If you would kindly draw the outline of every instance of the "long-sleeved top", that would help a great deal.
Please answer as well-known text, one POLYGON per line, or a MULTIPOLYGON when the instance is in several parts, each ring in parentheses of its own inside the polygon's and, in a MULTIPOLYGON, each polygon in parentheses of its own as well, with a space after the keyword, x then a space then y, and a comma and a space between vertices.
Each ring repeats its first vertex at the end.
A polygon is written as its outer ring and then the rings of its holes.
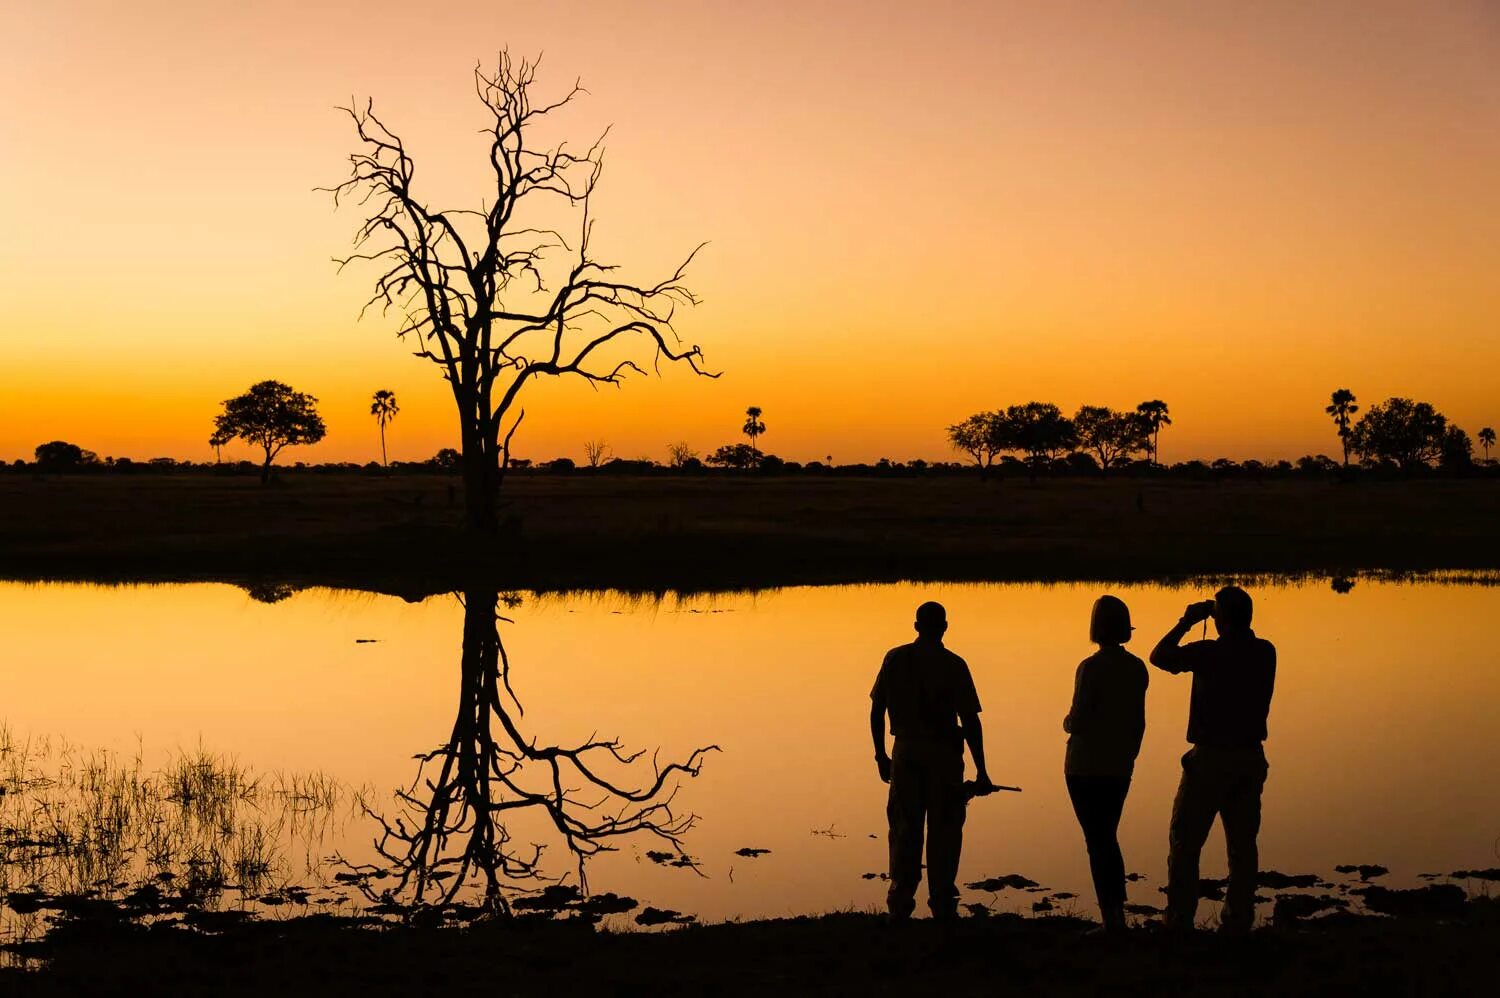
POLYGON ((1071 709, 1064 725, 1069 734, 1065 766, 1065 773, 1076 776, 1089 775, 1131 776, 1145 730, 1145 696, 1149 679, 1145 663, 1122 647, 1113 646, 1102 649, 1083 661, 1077 668, 1071 709))
POLYGON ((1267 722, 1274 686, 1277 661, 1275 646, 1247 629, 1241 633, 1155 651, 1152 663, 1170 673, 1193 673, 1187 740, 1195 745, 1222 748, 1250 748, 1259 746, 1267 737, 1267 722))

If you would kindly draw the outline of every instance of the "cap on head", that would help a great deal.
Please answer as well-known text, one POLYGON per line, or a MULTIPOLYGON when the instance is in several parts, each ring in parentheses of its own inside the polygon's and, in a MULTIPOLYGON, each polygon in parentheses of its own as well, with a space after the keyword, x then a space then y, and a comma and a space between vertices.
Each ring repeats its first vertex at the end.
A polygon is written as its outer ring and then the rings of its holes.
POLYGON ((1090 641, 1101 644, 1122 644, 1129 641, 1133 629, 1128 608, 1123 601, 1113 595, 1103 595, 1096 600, 1093 606, 1090 624, 1090 641))
POLYGON ((941 636, 947 628, 946 612, 944 607, 936 602, 929 601, 922 604, 917 608, 914 627, 919 634, 925 636, 941 636))
POLYGON ((1227 586, 1216 592, 1214 600, 1215 604, 1214 617, 1217 628, 1227 630, 1246 630, 1250 628, 1253 614, 1253 602, 1249 594, 1239 586, 1227 586))

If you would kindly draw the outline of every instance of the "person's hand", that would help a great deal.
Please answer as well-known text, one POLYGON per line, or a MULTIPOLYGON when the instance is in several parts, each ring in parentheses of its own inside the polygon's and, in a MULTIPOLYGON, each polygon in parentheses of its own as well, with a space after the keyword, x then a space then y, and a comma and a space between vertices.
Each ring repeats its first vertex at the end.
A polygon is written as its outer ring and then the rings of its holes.
POLYGON ((1201 601, 1188 604, 1182 618, 1185 623, 1196 624, 1206 620, 1212 615, 1212 601, 1201 601))
POLYGON ((974 783, 974 792, 975 796, 979 796, 986 795, 995 791, 996 787, 985 772, 977 773, 974 783))
POLYGON ((891 759, 887 756, 881 755, 876 757, 877 769, 881 781, 888 784, 891 779, 891 759))
POLYGON ((1072 721, 1071 714, 1064 716, 1062 724, 1062 728, 1065 733, 1071 734, 1072 730, 1072 721))

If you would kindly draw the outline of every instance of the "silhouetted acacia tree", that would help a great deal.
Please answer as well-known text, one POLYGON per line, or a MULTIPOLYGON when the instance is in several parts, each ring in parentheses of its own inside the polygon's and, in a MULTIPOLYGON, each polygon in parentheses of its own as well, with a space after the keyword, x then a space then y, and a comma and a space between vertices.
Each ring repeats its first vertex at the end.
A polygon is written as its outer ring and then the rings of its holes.
POLYGON ((1142 402, 1137 405, 1136 412, 1149 424, 1150 440, 1150 459, 1154 464, 1159 462, 1159 435, 1162 427, 1172 425, 1167 403, 1159 399, 1142 402))
POLYGON ((388 468, 385 430, 388 423, 394 420, 400 409, 394 392, 388 389, 376 390, 372 398, 370 413, 376 418, 379 428, 382 452, 382 464, 388 468))
POLYGON ((643 751, 627 752, 618 740, 594 737, 574 746, 545 745, 520 730, 521 708, 510 683, 510 663, 500 638, 497 591, 485 590, 463 593, 464 619, 457 715, 446 743, 418 756, 418 772, 409 787, 396 793, 398 813, 389 817, 366 807, 383 829, 375 848, 391 868, 355 867, 356 872, 394 874, 394 878, 360 882, 367 895, 417 905, 454 903, 467 884, 482 884, 484 906, 492 912, 509 914, 512 905, 502 889, 508 884, 525 885, 543 879, 544 844, 518 842, 512 826, 524 823, 526 835, 545 834, 563 846, 574 863, 580 887, 587 891, 587 859, 615 848, 622 839, 642 835, 665 842, 681 853, 683 836, 696 824, 694 815, 673 810, 679 778, 697 776, 710 746, 694 750, 684 761, 662 764, 654 755, 646 765, 643 751))
POLYGON ((1136 452, 1149 449, 1151 436, 1150 422, 1138 411, 1120 411, 1101 406, 1084 405, 1078 410, 1073 419, 1076 432, 1077 445, 1094 456, 1098 463, 1101 473, 1107 475, 1110 468, 1126 461, 1136 452))
POLYGON ((274 379, 255 383, 245 394, 223 401, 224 412, 215 418, 215 435, 227 440, 240 438, 263 449, 264 457, 261 480, 268 483, 274 458, 287 446, 316 444, 325 436, 325 424, 316 410, 317 398, 297 391, 274 379))
POLYGON ((460 471, 462 466, 462 455, 454 448, 441 448, 430 460, 431 464, 440 470, 447 473, 454 473, 460 471))
POLYGON ((741 443, 721 446, 705 459, 705 463, 726 468, 745 469, 755 467, 758 461, 759 456, 749 445, 741 443))
POLYGON ((759 419, 763 412, 760 406, 749 406, 746 411, 746 420, 741 431, 750 438, 750 445, 752 457, 752 466, 758 463, 759 457, 757 446, 758 436, 766 432, 766 424, 759 419))
POLYGON ((982 478, 986 477, 996 458, 1003 452, 1012 448, 1007 421, 1002 413, 995 412, 985 412, 972 415, 960 423, 949 426, 947 432, 950 444, 957 450, 968 455, 978 467, 982 478))
POLYGON ((1484 459, 1487 464, 1490 459, 1489 455, 1491 447, 1496 443, 1496 434, 1494 429, 1490 427, 1482 427, 1477 435, 1478 439, 1484 451, 1484 459))
POLYGON ((524 413, 518 404, 525 386, 538 377, 574 377, 593 385, 618 385, 625 373, 643 369, 622 351, 632 338, 644 339, 657 360, 683 361, 697 374, 706 375, 699 346, 683 346, 672 324, 677 308, 698 301, 682 281, 695 250, 663 280, 638 283, 617 276, 617 266, 597 261, 591 254, 591 200, 602 171, 602 137, 585 149, 537 145, 536 131, 546 117, 584 92, 578 84, 554 100, 533 100, 536 64, 501 53, 495 71, 474 70, 475 91, 484 110, 488 186, 479 209, 433 209, 414 189, 415 162, 402 141, 373 111, 373 103, 348 109, 362 147, 350 156, 351 175, 333 190, 336 202, 353 198, 372 212, 356 234, 356 253, 338 262, 373 261, 384 267, 367 307, 395 308, 404 315, 397 336, 415 340, 416 354, 438 365, 453 394, 459 418, 467 521, 472 530, 493 531, 507 445, 524 413), (577 231, 568 237, 545 221, 548 205, 577 213, 577 231))
POLYGON ((1039 467, 1074 447, 1078 441, 1074 423, 1063 415, 1059 407, 1052 403, 1030 402, 1008 407, 1005 414, 1007 433, 1012 448, 1025 453, 1033 480, 1039 467))
POLYGON ((59 440, 38 445, 34 450, 34 459, 39 470, 48 471, 63 471, 97 463, 98 459, 95 453, 69 442, 59 440))
POLYGON ((1462 471, 1471 468, 1473 464, 1472 453, 1472 442, 1468 434, 1458 426, 1450 423, 1443 432, 1439 449, 1439 467, 1451 471, 1462 471))
POLYGON ((686 441, 680 441, 668 445, 669 466, 675 469, 681 469, 699 457, 697 453, 686 441))
POLYGON ((1360 409, 1356 402, 1356 396, 1347 388, 1339 388, 1332 393, 1330 404, 1324 409, 1334 420, 1343 450, 1343 465, 1348 466, 1351 447, 1351 418, 1360 409))
POLYGON ((1352 428, 1349 435, 1350 447, 1365 460, 1374 462, 1387 461, 1395 463, 1405 470, 1428 466, 1442 456, 1447 424, 1446 418, 1429 403, 1394 397, 1370 408, 1352 428))

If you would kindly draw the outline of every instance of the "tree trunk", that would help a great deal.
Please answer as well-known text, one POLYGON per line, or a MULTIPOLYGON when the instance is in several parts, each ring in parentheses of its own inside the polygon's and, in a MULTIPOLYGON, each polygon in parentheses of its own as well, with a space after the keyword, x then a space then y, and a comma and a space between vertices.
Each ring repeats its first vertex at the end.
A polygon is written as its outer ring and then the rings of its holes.
POLYGON ((380 426, 380 434, 382 450, 382 465, 388 468, 388 460, 386 448, 385 431, 384 423, 382 422, 380 426))
POLYGON ((265 454, 265 459, 261 474, 261 482, 263 486, 268 485, 270 480, 273 456, 271 450, 267 448, 265 454))
POLYGON ((473 533, 494 533, 498 526, 497 508, 498 502, 498 472, 494 455, 486 449, 477 434, 465 434, 462 459, 462 473, 464 486, 466 527, 473 533))

